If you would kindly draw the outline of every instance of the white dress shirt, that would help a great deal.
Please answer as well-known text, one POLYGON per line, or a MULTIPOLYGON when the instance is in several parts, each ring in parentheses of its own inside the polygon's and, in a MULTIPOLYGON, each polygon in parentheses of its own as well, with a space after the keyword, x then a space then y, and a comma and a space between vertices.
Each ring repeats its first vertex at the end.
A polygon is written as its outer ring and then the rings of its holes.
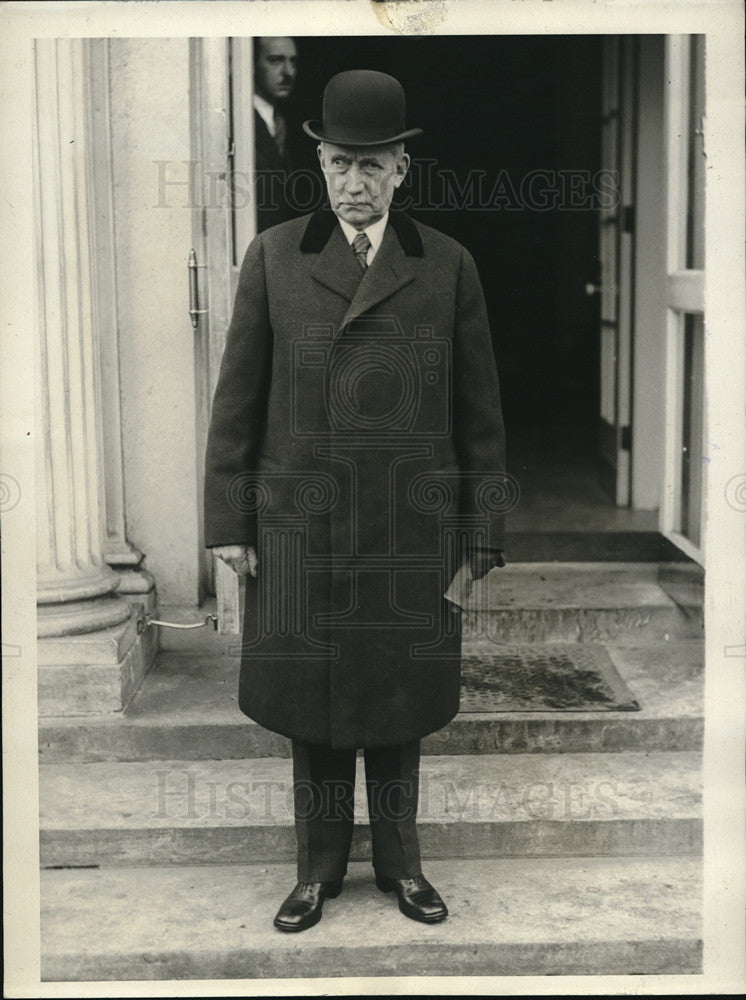
MULTIPOLYGON (((385 215, 379 220, 363 230, 369 238, 371 245, 367 252, 366 261, 369 267, 382 242, 389 215, 388 210, 385 215)), ((356 229, 347 222, 338 216, 339 223, 348 242, 352 246, 353 241, 361 230, 356 229)))
POLYGON ((275 137, 275 107, 260 95, 255 93, 253 96, 253 106, 266 124, 271 136, 275 137))

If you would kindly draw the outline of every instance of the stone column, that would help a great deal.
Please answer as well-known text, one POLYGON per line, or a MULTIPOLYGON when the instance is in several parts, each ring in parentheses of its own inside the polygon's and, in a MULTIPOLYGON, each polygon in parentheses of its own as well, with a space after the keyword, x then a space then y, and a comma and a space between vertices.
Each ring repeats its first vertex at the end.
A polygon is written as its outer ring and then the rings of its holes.
POLYGON ((114 191, 111 128, 109 39, 91 39, 84 42, 84 55, 87 65, 87 126, 90 149, 94 159, 91 171, 91 220, 93 269, 95 288, 93 299, 94 319, 100 353, 103 449, 102 473, 105 493, 105 511, 103 545, 104 558, 120 579, 117 591, 134 609, 137 605, 151 612, 155 609, 154 578, 142 567, 143 553, 127 539, 122 436, 119 337, 117 317, 116 242, 114 210, 114 191))
POLYGON ((128 602, 115 593, 120 580, 104 559, 104 489, 102 477, 102 417, 99 351, 94 316, 94 286, 90 207, 90 155, 86 125, 86 56, 84 40, 40 39, 35 44, 35 133, 34 152, 37 266, 37 425, 36 429, 37 561, 37 588, 41 713, 62 714, 121 709, 142 678, 135 662, 139 640, 128 602))

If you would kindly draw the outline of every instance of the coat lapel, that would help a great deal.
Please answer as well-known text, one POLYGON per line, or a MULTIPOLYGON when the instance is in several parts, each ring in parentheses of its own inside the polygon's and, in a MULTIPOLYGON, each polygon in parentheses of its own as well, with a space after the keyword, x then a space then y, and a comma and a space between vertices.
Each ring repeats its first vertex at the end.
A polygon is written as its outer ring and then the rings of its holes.
MULTIPOLYGON (((414 280, 414 275, 394 229, 391 225, 387 225, 382 242, 370 266, 359 282, 357 289, 347 311, 338 328, 337 333, 341 332, 349 323, 414 280)), ((355 261, 355 266, 360 267, 355 261)))
POLYGON ((407 258, 423 256, 423 247, 420 235, 414 223, 402 212, 391 210, 382 243, 367 271, 363 274, 334 214, 327 208, 316 212, 310 219, 300 244, 301 252, 319 254, 311 268, 311 275, 318 282, 345 298, 350 304, 337 330, 337 335, 356 318, 414 280, 414 271, 407 258))
POLYGON ((352 303, 361 280, 361 269, 340 227, 336 222, 336 218, 332 214, 335 224, 323 248, 311 268, 311 274, 314 279, 352 303))

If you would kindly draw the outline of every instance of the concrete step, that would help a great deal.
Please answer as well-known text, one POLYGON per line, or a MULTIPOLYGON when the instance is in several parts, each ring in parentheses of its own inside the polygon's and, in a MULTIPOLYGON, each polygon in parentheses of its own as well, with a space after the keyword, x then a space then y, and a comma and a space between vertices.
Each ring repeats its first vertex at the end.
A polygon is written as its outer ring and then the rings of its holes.
MULTIPOLYGON (((469 754, 668 750, 698 750, 701 746, 703 726, 702 688, 703 646, 701 641, 666 641, 606 647, 617 670, 640 704, 640 712, 573 711, 468 713, 457 716, 448 726, 423 741, 424 754, 469 754)), ((125 714, 42 719, 39 724, 40 762, 179 759, 186 760, 290 756, 290 741, 247 720, 237 708, 238 659, 221 655, 161 653, 131 707, 125 714)), ((485 648, 480 640, 464 642, 465 654, 485 648)))
POLYGON ((702 638, 703 618, 701 608, 683 608, 659 584, 660 565, 644 563, 524 563, 493 571, 475 585, 463 621, 464 635, 494 642, 579 642, 633 644, 641 641, 702 638))
POLYGON ((37 706, 39 716, 103 714, 120 712, 129 705, 152 665, 158 651, 158 636, 149 631, 140 637, 137 632, 137 619, 143 612, 155 610, 155 591, 143 596, 142 605, 135 603, 129 619, 117 626, 88 633, 40 638, 37 644, 37 706))
MULTIPOLYGON (((526 530, 516 530, 514 525, 516 514, 510 513, 511 528, 507 542, 507 555, 512 562, 571 562, 576 561, 591 562, 677 562, 683 565, 690 561, 676 546, 656 530, 600 528, 586 522, 574 530, 546 530, 537 526, 541 522, 536 513, 525 518, 526 530)), ((562 510, 555 510, 548 515, 550 523, 556 523, 558 515, 562 515, 562 510)), ((616 513, 639 515, 646 512, 625 511, 616 513)))
MULTIPOLYGON (((687 752, 556 754, 430 756, 422 759, 418 829, 424 858, 625 855, 695 853, 701 849, 700 755, 687 752)), ((291 762, 274 757, 250 760, 178 761, 41 765, 40 770, 40 833, 42 866, 235 863, 287 861, 295 857, 291 762)), ((370 835, 365 820, 365 797, 359 765, 352 859, 370 858, 370 835)))
MULTIPOLYGON (((665 640, 703 638, 702 602, 695 607, 682 607, 658 582, 675 574, 678 580, 700 581, 700 569, 693 563, 678 564, 652 561, 510 562, 505 568, 493 570, 474 586, 469 608, 464 617, 465 630, 498 642, 552 642, 571 641, 635 643, 649 639, 665 640)), ((211 629, 185 630, 161 629, 159 639, 163 651, 236 655, 241 641, 235 636, 217 634, 211 629)), ((158 617, 177 622, 203 621, 206 614, 216 612, 215 598, 211 598, 200 609, 161 605, 158 617)))
POLYGON ((91 981, 169 979, 235 979, 364 976, 701 974, 701 872, 699 859, 688 857, 657 858, 592 858, 429 862, 424 871, 445 898, 451 913, 444 923, 427 927, 402 917, 392 897, 376 891, 368 864, 351 864, 341 897, 326 903, 321 923, 300 935, 283 935, 271 926, 280 901, 295 882, 295 865, 137 868, 42 872, 42 979, 48 981, 91 981))

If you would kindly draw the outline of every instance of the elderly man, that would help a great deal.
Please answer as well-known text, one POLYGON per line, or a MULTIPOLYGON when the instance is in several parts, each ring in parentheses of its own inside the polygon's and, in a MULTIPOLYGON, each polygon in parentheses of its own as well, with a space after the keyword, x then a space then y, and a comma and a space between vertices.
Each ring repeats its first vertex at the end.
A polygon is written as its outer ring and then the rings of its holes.
POLYGON ((275 927, 300 932, 320 920, 324 900, 340 894, 352 836, 356 753, 363 748, 376 885, 396 894, 402 914, 428 924, 446 918, 447 906, 422 874, 416 825, 420 739, 450 722, 459 708, 460 617, 443 596, 457 569, 478 580, 493 565, 502 565, 504 440, 499 391, 483 295, 473 259, 457 242, 389 208, 411 162, 402 143, 422 130, 406 128, 404 91, 395 78, 361 69, 331 79, 324 93, 322 122, 305 122, 304 130, 316 140, 330 204, 312 215, 274 228, 253 240, 244 260, 214 403, 206 460, 206 542, 239 573, 248 573, 239 693, 240 709, 255 721, 292 739, 298 883, 277 912, 275 927))
POLYGON ((253 103, 254 107, 255 187, 258 232, 297 216, 288 203, 285 188, 287 178, 293 169, 291 138, 283 108, 294 87, 297 71, 297 49, 294 39, 286 37, 259 37, 254 40, 253 50, 254 62, 254 86, 253 103))

